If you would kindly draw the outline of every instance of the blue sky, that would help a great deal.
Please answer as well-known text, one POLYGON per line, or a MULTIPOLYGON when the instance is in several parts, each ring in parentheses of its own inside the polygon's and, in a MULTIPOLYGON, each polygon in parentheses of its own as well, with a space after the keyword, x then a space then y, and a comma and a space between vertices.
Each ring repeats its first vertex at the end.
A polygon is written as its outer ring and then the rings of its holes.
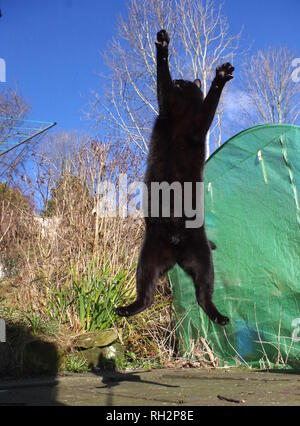
MULTIPOLYGON (((0 0, 0 5, 3 15, 0 21, 0 56, 6 60, 7 72, 7 85, 12 86, 17 85, 25 98, 32 106, 30 117, 32 119, 58 122, 58 129, 86 131, 89 127, 89 123, 82 120, 82 110, 87 102, 90 89, 101 89, 101 82, 95 72, 106 72, 100 55, 108 41, 114 34, 117 19, 120 13, 126 13, 126 0, 0 0)), ((243 45, 248 46, 253 42, 253 51, 271 45, 283 44, 300 52, 299 18, 300 14, 300 0, 253 0, 249 1, 233 0, 225 0, 224 11, 228 18, 232 32, 237 32, 244 24, 243 45)))

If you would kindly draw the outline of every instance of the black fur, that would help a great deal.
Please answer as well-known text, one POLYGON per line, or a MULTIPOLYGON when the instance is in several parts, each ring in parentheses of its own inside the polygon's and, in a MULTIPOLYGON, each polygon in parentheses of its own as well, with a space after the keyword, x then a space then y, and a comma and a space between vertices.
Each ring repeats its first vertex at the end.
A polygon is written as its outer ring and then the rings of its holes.
MULTIPOLYGON (((150 188, 151 182, 182 182, 203 182, 203 174, 205 159, 205 138, 214 117, 222 91, 226 82, 232 79, 234 68, 228 63, 218 68, 207 97, 203 99, 200 80, 193 82, 178 80, 172 82, 169 69, 168 54, 169 37, 166 31, 162 30, 157 34, 157 76, 159 115, 154 126, 151 143, 145 182, 149 190, 148 200, 151 204, 151 193, 150 188)), ((157 279, 177 263, 193 278, 198 302, 211 320, 220 325, 226 325, 230 320, 220 314, 212 301, 214 282, 214 271, 211 250, 216 249, 215 243, 208 241, 204 226, 197 229, 187 229, 185 225, 186 218, 165 218, 161 217, 156 218, 146 217, 146 233, 137 268, 137 299, 131 306, 118 308, 117 313, 121 316, 129 316, 137 314, 150 307, 153 303, 157 279)), ((193 206, 195 202, 195 191, 193 191, 193 206)))

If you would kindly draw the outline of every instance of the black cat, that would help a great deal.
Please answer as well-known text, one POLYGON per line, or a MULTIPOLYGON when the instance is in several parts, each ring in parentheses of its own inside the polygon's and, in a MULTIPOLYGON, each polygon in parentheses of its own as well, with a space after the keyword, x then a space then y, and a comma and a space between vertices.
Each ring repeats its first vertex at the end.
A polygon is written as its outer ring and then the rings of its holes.
MULTIPOLYGON (((172 81, 169 70, 168 55, 169 36, 165 30, 161 30, 157 35, 156 45, 157 49, 157 76, 159 115, 154 126, 151 143, 145 182, 148 189, 148 206, 151 206, 151 182, 181 183, 192 182, 192 203, 194 207, 197 200, 196 193, 196 182, 203 182, 203 173, 205 161, 205 138, 212 122, 225 84, 233 78, 234 67, 228 63, 218 68, 210 90, 205 99, 201 90, 201 83, 199 79, 194 82, 179 80, 172 81)), ((118 315, 127 317, 137 314, 150 307, 154 301, 155 287, 157 279, 177 263, 193 278, 198 302, 211 320, 220 325, 228 325, 229 319, 219 313, 212 300, 214 284, 214 271, 211 250, 215 248, 214 244, 208 241, 203 222, 199 228, 186 228, 186 216, 174 217, 174 199, 171 203, 171 217, 167 218, 160 213, 159 217, 146 217, 146 233, 137 268, 137 300, 128 307, 119 307, 117 311, 118 315)))

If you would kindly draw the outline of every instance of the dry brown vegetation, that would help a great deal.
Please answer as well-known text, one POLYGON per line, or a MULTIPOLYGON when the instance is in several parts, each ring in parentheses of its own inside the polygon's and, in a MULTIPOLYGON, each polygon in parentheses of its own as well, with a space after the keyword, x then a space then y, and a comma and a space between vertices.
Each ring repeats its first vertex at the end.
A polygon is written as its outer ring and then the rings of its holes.
MULTIPOLYGON (((42 336, 64 349, 72 349, 72 338, 85 331, 115 327, 119 332, 120 340, 125 346, 132 366, 174 365, 183 362, 176 358, 178 354, 176 343, 172 299, 168 281, 165 276, 158 284, 156 300, 152 308, 128 321, 117 317, 115 313, 116 306, 129 303, 135 296, 135 276, 136 264, 144 230, 144 221, 140 218, 123 218, 118 214, 114 217, 100 217, 99 210, 101 182, 113 181, 117 191, 119 174, 127 174, 128 183, 143 180, 145 156, 127 144, 111 143, 76 134, 62 133, 43 138, 40 150, 36 148, 22 151, 16 163, 14 155, 2 157, 0 192, 0 317, 4 318, 9 326, 17 331, 18 339, 17 347, 21 348, 18 330, 26 330, 33 335, 42 336), (27 157, 27 167, 22 166, 27 157)), ((16 93, 7 93, 0 98, 4 115, 22 119, 28 108, 16 93)), ((1 142, 10 137, 1 133, 1 142)), ((202 345, 201 356, 205 357, 202 345)), ((17 359, 23 359, 20 352, 17 359)))
POLYGON ((100 197, 100 184, 105 180, 117 182, 119 173, 126 173, 132 181, 140 178, 140 159, 125 149, 118 156, 111 145, 87 138, 63 133, 48 140, 43 151, 35 155, 35 177, 32 173, 22 176, 22 190, 2 185, 0 195, 1 199, 0 218, 1 259, 6 269, 6 288, 10 294, 6 299, 6 308, 19 312, 19 318, 27 318, 31 327, 38 332, 49 329, 49 325, 54 323, 57 339, 69 341, 72 335, 97 328, 117 327, 121 331, 120 338, 127 348, 133 360, 159 360, 159 364, 170 361, 176 351, 174 340, 174 330, 170 291, 163 280, 159 285, 155 307, 129 321, 117 318, 113 310, 119 304, 126 303, 135 295, 135 268, 144 228, 143 219, 112 217, 101 217, 97 214, 100 197), (43 206, 43 213, 38 216, 36 209, 25 195, 33 190, 43 206))

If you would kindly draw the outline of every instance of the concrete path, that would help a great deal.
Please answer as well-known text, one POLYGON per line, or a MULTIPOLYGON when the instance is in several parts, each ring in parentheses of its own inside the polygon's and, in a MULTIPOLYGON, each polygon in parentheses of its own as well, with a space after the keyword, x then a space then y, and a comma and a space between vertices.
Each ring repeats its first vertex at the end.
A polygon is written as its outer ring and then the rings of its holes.
POLYGON ((300 375, 294 374, 252 372, 248 370, 214 370, 182 369, 180 370, 157 370, 148 372, 110 373, 71 375, 49 379, 45 378, 17 381, 0 381, 0 406, 7 405, 93 405, 116 406, 122 405, 129 406, 171 406, 232 405, 236 406, 257 405, 300 405, 300 375))

